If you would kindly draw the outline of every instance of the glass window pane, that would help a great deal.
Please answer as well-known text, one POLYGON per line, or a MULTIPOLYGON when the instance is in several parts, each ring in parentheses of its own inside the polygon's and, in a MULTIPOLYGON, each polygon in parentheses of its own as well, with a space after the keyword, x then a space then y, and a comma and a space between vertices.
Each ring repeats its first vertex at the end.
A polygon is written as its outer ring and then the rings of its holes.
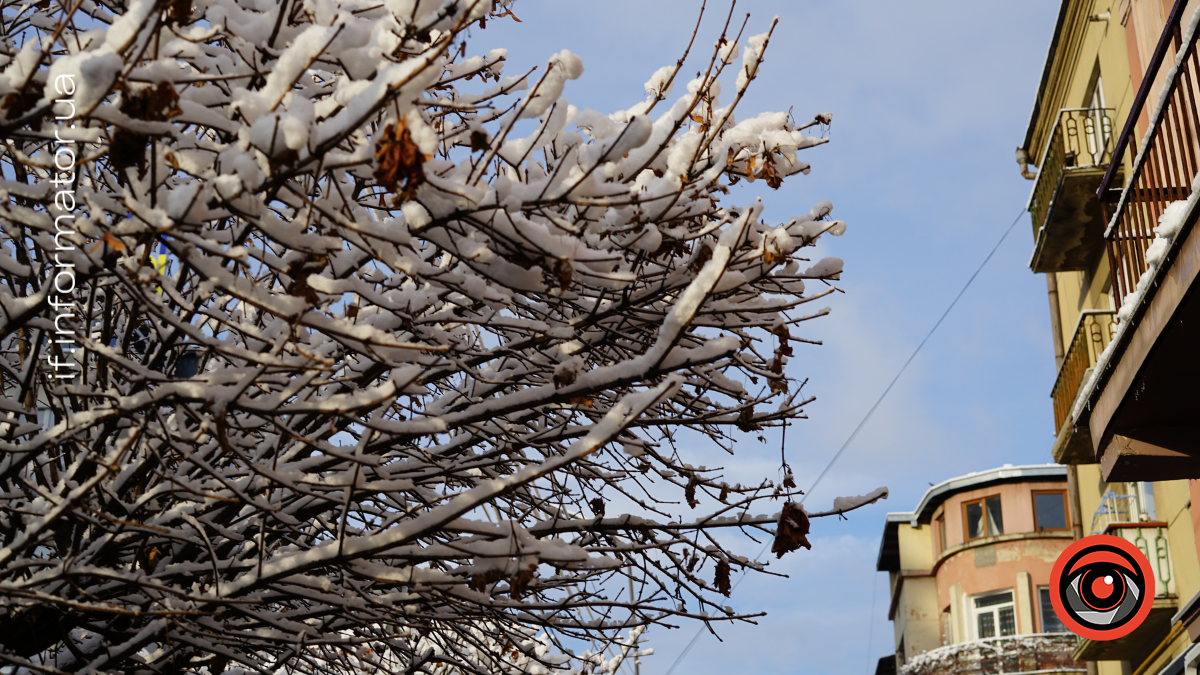
POLYGON ((1067 528, 1066 514, 1064 507, 1065 501, 1061 492, 1053 492, 1051 493, 1038 493, 1034 495, 1034 500, 1036 520, 1036 530, 1058 530, 1067 528))
POLYGON ((1039 587, 1038 592, 1042 626, 1041 629, 1043 633, 1060 633, 1067 632, 1066 627, 1062 623, 1054 612, 1050 595, 1049 587, 1039 587))
POLYGON ((937 521, 939 532, 941 549, 940 550, 944 552, 947 547, 947 540, 944 516, 937 521))
POLYGON ((1003 534, 1003 522, 1001 508, 1001 501, 999 496, 986 498, 987 517, 987 521, 989 536, 993 536, 1003 534))
POLYGON ((995 637, 995 625, 994 614, 990 612, 978 614, 978 624, 979 638, 988 638, 995 637))
POLYGON ((968 536, 969 539, 978 538, 984 536, 982 517, 983 515, 982 504, 977 502, 966 506, 966 513, 968 536))
POLYGON ((1010 636, 1016 634, 1015 616, 1013 607, 1007 606, 999 609, 1000 636, 1010 636))
POLYGON ((995 593, 984 596, 976 597, 974 601, 975 608, 983 608, 1013 602, 1011 590, 1002 592, 995 593))

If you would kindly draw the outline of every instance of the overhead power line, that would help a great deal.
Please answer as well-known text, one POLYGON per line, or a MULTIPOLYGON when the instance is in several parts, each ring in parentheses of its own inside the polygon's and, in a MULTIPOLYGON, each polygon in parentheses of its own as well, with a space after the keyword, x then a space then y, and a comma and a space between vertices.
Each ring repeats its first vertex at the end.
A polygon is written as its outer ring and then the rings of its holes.
MULTIPOLYGON (((1024 207, 1018 214, 942 314, 904 363, 891 381, 850 435, 830 460, 802 498, 801 503, 811 494, 841 457, 862 430, 911 363, 950 313, 1026 212, 1024 207)), ((671 675, 696 644, 705 629, 701 626, 691 640, 665 673, 671 675)), ((767 548, 769 541, 760 551, 753 561, 758 562, 767 548)), ((745 579, 747 572, 743 571, 741 576, 733 587, 734 590, 745 579)), ((868 633, 868 644, 871 639, 871 633, 868 633)))

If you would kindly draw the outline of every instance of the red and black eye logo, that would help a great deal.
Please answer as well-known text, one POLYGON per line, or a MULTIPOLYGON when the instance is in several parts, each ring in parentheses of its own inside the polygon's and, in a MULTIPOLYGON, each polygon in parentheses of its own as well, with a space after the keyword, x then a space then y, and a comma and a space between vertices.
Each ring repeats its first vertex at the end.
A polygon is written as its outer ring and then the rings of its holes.
POLYGON ((1108 535, 1093 535, 1076 541, 1059 556, 1053 568, 1050 581, 1051 599, 1056 614, 1066 627, 1078 635, 1091 640, 1106 641, 1123 637, 1139 626, 1149 613, 1155 596, 1154 576, 1148 561, 1138 548, 1124 538, 1108 535))

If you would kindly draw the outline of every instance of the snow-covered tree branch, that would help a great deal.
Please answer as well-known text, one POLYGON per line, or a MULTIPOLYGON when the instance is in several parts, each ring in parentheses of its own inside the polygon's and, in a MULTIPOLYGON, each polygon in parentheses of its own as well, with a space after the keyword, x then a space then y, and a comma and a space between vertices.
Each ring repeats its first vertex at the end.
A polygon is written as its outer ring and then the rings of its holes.
POLYGON ((825 201, 790 221, 766 222, 763 203, 727 204, 730 184, 758 180, 770 188, 809 169, 797 152, 824 143, 828 114, 798 124, 788 113, 733 114, 763 61, 772 30, 747 38, 729 21, 695 78, 685 82, 680 63, 654 71, 638 104, 610 114, 578 109, 563 96, 584 65, 567 50, 532 72, 504 76, 505 50, 472 56, 469 34, 512 16, 509 0, 44 0, 4 6, 0 69, 0 228, 0 382, 0 662, 27 672, 418 672, 603 672, 616 661, 566 648, 571 638, 625 650, 647 624, 748 618, 723 604, 732 571, 764 568, 715 537, 729 527, 775 539, 779 554, 807 544, 807 516, 791 501, 793 481, 729 484, 718 470, 689 465, 688 444, 707 439, 733 451, 733 436, 796 418, 810 399, 784 372, 800 323, 828 312, 811 304, 834 291, 842 261, 805 257, 818 237, 844 231, 825 201), (722 105, 721 77, 735 89, 722 105))

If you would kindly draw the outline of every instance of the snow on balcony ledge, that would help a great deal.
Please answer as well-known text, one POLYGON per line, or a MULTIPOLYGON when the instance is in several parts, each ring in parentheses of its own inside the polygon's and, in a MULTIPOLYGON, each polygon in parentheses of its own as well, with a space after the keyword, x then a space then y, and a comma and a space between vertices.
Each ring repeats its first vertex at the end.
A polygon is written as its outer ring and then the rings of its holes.
POLYGON ((1013 675, 1039 673, 1086 673, 1086 666, 1070 658, 1077 641, 1076 636, 1070 633, 1048 633, 982 639, 954 644, 926 652, 911 659, 898 670, 899 675, 977 675, 1000 673, 1013 675))

